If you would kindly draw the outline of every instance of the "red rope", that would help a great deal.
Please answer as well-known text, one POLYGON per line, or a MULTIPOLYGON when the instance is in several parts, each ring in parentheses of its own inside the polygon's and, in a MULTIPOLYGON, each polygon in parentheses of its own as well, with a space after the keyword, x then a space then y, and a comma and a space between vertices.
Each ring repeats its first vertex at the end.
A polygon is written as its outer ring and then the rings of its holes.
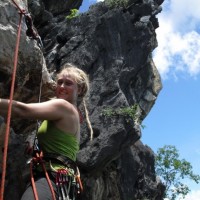
POLYGON ((48 183, 51 191, 53 200, 56 200, 56 198, 54 190, 50 179, 47 171, 43 162, 42 163, 42 167, 43 169, 48 183))
POLYGON ((10 130, 10 121, 11 117, 12 105, 14 91, 15 81, 16 73, 18 58, 19 44, 20 40, 21 26, 23 12, 20 12, 20 17, 18 29, 16 45, 14 59, 14 64, 12 77, 12 81, 11 86, 9 103, 8 108, 7 122, 6 126, 6 130, 4 144, 4 148, 2 172, 1 187, 1 189, 0 200, 3 200, 4 195, 5 179, 6 173, 7 155, 8 145, 10 130))
MULTIPOLYGON (((2 176, 1 181, 0 196, 0 200, 3 200, 4 196, 5 180, 6 172, 7 160, 8 144, 10 132, 10 124, 11 118, 12 106, 14 91, 16 74, 18 59, 18 54, 19 48, 20 38, 22 23, 22 15, 26 14, 25 13, 25 10, 20 8, 14 0, 12 0, 15 5, 19 10, 20 17, 19 22, 17 34, 16 46, 15 50, 14 59, 14 63, 13 70, 11 87, 10 94, 9 102, 8 107, 8 113, 7 117, 6 130, 4 142, 4 150, 2 168, 2 176)), ((56 200, 55 193, 49 177, 41 157, 41 155, 37 158, 41 160, 40 162, 45 173, 53 198, 53 200, 56 200)), ((34 191, 35 199, 38 200, 38 197, 36 188, 32 171, 32 162, 30 163, 31 171, 31 179, 33 190, 34 191)))
MULTIPOLYGON (((7 159, 8 146, 10 131, 10 123, 11 119, 12 105, 14 93, 15 82, 18 59, 18 56, 20 39, 22 24, 22 15, 26 14, 25 10, 20 8, 17 3, 13 0, 12 1, 18 9, 20 14, 19 23, 18 27, 16 44, 14 58, 14 63, 13 70, 11 87, 10 94, 9 102, 8 107, 8 111, 6 127, 6 131, 4 141, 4 149, 2 165, 2 174, 1 181, 0 196, 0 200, 3 200, 4 196, 5 182, 6 173, 7 159)), ((36 200, 38 200, 37 198, 36 200)))
POLYGON ((30 166, 30 170, 31 182, 34 195, 35 199, 35 200, 39 200, 38 197, 37 191, 35 183, 32 169, 33 165, 33 163, 31 159, 30 166))
POLYGON ((19 5, 14 1, 16 0, 12 0, 12 1, 18 9, 20 12, 21 13, 26 14, 24 12, 25 10, 20 8, 19 5))
POLYGON ((79 185, 80 189, 81 190, 77 192, 79 193, 82 193, 83 191, 83 187, 80 176, 80 172, 77 166, 77 171, 76 180, 79 185))
POLYGON ((33 162, 41 164, 47 180, 50 190, 51 191, 53 200, 57 200, 56 199, 55 193, 53 187, 51 183, 51 181, 49 177, 48 173, 45 167, 44 162, 42 158, 42 152, 39 153, 41 154, 37 153, 36 152, 36 157, 32 158, 30 165, 31 178, 31 182, 32 186, 35 199, 35 200, 39 200, 37 191, 35 183, 33 174, 32 170, 33 162))

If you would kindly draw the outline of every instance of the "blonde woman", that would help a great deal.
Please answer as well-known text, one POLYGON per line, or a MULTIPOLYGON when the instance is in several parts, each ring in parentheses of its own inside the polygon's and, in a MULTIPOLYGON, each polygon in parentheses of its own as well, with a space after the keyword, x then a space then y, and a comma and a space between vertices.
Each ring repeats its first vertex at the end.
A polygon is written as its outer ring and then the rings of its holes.
MULTIPOLYGON (((77 103, 80 99, 84 101, 84 98, 89 88, 89 82, 88 77, 85 72, 71 64, 65 64, 61 72, 57 74, 57 84, 55 88, 55 94, 56 98, 42 103, 30 103, 28 104, 13 100, 12 105, 12 117, 43 120, 37 134, 39 149, 43 150, 44 158, 46 154, 49 160, 46 163, 48 171, 51 171, 50 176, 51 180, 57 199, 63 198, 73 198, 69 195, 74 195, 67 187, 59 188, 55 179, 61 178, 55 173, 60 169, 64 169, 67 167, 61 162, 57 162, 55 156, 62 156, 71 161, 76 161, 76 155, 79 149, 80 133, 80 119, 77 107, 77 103), (64 196, 62 195, 64 190, 64 196)), ((39 199, 43 200, 52 199, 52 194, 46 179, 41 169, 37 169, 33 172, 36 174, 35 181, 37 191, 39 199)), ((6 116, 9 104, 9 100, 4 99, 0 99, 0 115, 6 116)), ((35 199, 31 185, 29 185, 23 195, 21 200, 30 200, 35 199)), ((64 176, 61 172, 60 176, 64 176)))

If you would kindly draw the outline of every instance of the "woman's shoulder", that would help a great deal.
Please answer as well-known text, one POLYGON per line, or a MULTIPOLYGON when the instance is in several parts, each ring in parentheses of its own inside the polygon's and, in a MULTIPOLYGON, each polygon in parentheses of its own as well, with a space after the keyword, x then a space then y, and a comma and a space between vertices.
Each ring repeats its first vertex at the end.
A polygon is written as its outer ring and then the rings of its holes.
POLYGON ((53 99, 50 99, 48 102, 51 104, 58 106, 70 108, 73 108, 73 104, 72 104, 66 100, 57 98, 53 99))
POLYGON ((55 99, 48 100, 50 101, 55 105, 61 108, 64 112, 69 111, 65 114, 73 114, 79 116, 79 113, 77 107, 71 103, 66 100, 57 98, 55 99))

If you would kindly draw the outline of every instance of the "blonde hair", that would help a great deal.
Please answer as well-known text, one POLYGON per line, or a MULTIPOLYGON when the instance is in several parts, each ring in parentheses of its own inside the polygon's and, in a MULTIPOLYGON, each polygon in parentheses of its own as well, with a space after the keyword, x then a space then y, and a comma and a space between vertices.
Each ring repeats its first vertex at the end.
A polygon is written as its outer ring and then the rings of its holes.
POLYGON ((85 72, 74 65, 70 63, 67 63, 63 65, 60 71, 57 75, 57 77, 64 73, 68 75, 75 80, 81 92, 80 93, 78 96, 78 102, 79 106, 82 102, 84 108, 86 120, 88 127, 90 131, 90 140, 94 139, 93 138, 93 131, 89 117, 88 110, 86 105, 86 101, 85 97, 87 93, 89 90, 89 78, 87 74, 85 72))
POLYGON ((81 92, 78 97, 81 98, 82 98, 86 95, 89 90, 89 79, 86 73, 82 70, 77 67, 76 66, 69 63, 65 63, 67 64, 63 65, 61 70, 57 75, 57 77, 64 73, 68 75, 73 78, 76 82, 78 86, 79 89, 81 89, 81 92))

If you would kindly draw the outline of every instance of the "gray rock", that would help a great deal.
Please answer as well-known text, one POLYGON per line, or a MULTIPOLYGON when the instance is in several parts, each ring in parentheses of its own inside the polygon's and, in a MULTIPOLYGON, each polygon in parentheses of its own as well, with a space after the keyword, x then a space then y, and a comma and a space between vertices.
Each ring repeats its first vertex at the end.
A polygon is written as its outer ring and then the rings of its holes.
MULTIPOLYGON (((164 188, 161 182, 157 181, 154 166, 154 155, 150 148, 139 142, 142 135, 140 124, 151 110, 162 87, 160 76, 153 62, 152 52, 158 46, 155 31, 159 25, 155 14, 161 11, 160 5, 162 1, 151 0, 147 1, 140 1, 130 0, 127 8, 110 8, 102 2, 95 4, 85 13, 71 19, 66 18, 66 12, 73 8, 77 8, 82 4, 81 0, 65 2, 61 7, 62 0, 57 4, 52 1, 36 0, 38 1, 29 1, 29 9, 34 20, 34 24, 42 39, 44 46, 43 52, 38 46, 36 41, 26 37, 26 26, 23 20, 19 57, 15 99, 27 102, 37 101, 42 71, 47 73, 47 83, 51 77, 47 72, 44 56, 46 60, 48 70, 52 73, 60 68, 65 62, 72 62, 88 73, 90 78, 91 87, 87 103, 89 113, 95 137, 90 141, 89 131, 85 121, 82 125, 80 151, 77 160, 81 171, 85 193, 83 195, 84 200, 136 200, 145 198, 153 200, 161 200, 164 193, 164 188), (116 112, 120 109, 128 108, 134 105, 138 106, 136 119, 124 114, 105 115, 104 110, 110 109, 116 112)), ((0 1, 0 36, 1 40, 0 47, 0 81, 1 97, 8 97, 11 78, 18 19, 18 12, 10 1, 0 1)), ((12 127, 16 135, 21 137, 17 145, 21 147, 16 149, 16 143, 12 141, 9 147, 11 153, 16 151, 19 155, 23 150, 26 139, 30 137, 35 129, 35 122, 23 120, 13 120, 12 127)), ((15 188, 15 194, 6 193, 6 199, 19 199, 22 190, 16 187, 18 180, 14 174, 15 170, 11 169, 7 179, 6 191, 15 188)), ((14 167, 19 166, 23 168, 25 158, 21 154, 23 158, 15 163, 14 167)), ((45 86, 42 91, 44 100, 50 93, 45 86)), ((9 163, 13 162, 14 155, 10 154, 9 163)))

